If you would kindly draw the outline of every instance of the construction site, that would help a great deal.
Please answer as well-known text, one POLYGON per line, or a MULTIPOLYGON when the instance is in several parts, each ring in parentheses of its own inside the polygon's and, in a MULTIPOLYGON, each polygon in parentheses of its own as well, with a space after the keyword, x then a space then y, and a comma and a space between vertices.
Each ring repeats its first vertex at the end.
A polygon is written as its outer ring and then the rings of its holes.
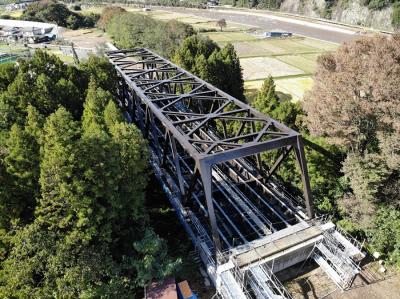
POLYGON ((300 267, 308 261, 314 261, 341 290, 349 289, 360 270, 360 262, 365 256, 361 244, 343 232, 327 219, 315 214, 302 136, 285 125, 263 114, 147 49, 113 50, 105 53, 119 75, 119 104, 127 121, 135 123, 148 141, 152 155, 152 167, 180 221, 190 238, 220 298, 293 298, 275 274, 291 267, 300 267), (275 173, 286 159, 294 159, 298 166, 303 188, 301 196, 287 187, 275 173), (269 155, 272 164, 267 165, 261 155, 269 155))

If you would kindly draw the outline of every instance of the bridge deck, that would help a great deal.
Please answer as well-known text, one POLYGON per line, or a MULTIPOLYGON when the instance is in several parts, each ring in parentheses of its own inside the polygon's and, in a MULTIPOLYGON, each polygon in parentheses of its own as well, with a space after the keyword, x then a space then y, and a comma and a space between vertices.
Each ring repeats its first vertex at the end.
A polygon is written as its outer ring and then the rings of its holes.
POLYGON ((300 244, 306 244, 307 241, 315 238, 323 234, 322 230, 315 226, 311 226, 299 231, 283 236, 280 238, 272 241, 265 244, 260 245, 249 250, 238 254, 235 257, 236 262, 239 267, 242 267, 260 261, 265 261, 269 257, 277 254, 293 247, 300 244))

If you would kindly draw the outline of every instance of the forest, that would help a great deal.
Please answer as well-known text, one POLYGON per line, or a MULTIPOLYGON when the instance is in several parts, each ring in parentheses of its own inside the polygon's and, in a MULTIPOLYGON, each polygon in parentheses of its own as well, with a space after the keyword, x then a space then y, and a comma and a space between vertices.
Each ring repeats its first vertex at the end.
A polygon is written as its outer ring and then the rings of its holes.
POLYGON ((145 141, 136 127, 124 121, 114 101, 116 89, 116 75, 111 65, 103 58, 92 57, 77 67, 63 64, 58 58, 37 50, 31 60, 0 66, 1 89, 0 102, 0 237, 1 243, 0 298, 51 298, 55 297, 72 298, 132 298, 141 293, 144 285, 173 272, 181 261, 168 259, 165 242, 156 235, 149 224, 149 216, 144 206, 145 190, 149 177, 148 153, 145 141))

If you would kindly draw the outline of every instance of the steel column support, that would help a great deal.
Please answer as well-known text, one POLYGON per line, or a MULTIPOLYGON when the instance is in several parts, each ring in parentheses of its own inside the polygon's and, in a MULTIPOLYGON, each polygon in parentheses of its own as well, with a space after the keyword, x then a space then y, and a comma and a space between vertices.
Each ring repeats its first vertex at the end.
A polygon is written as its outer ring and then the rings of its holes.
POLYGON ((155 123, 156 121, 155 119, 152 111, 149 111, 149 123, 151 128, 151 132, 156 149, 157 156, 159 160, 159 164, 163 163, 162 162, 162 156, 161 149, 158 136, 156 125, 155 123))
POLYGON ((141 102, 140 97, 133 92, 132 95, 136 108, 137 115, 139 126, 143 135, 145 132, 145 128, 143 116, 143 112, 141 106, 140 107, 141 102))
POLYGON ((199 176, 199 170, 196 166, 193 172, 192 176, 189 183, 188 189, 185 193, 184 200, 183 199, 183 204, 185 204, 189 199, 191 197, 195 187, 197 180, 199 176))
POLYGON ((307 212, 309 218, 312 219, 315 217, 313 202, 311 193, 311 189, 310 185, 307 165, 304 151, 304 147, 302 138, 299 134, 297 137, 297 143, 295 147, 296 160, 297 160, 300 168, 304 195, 307 212))
POLYGON ((209 220, 210 222, 211 232, 215 247, 215 255, 222 250, 221 243, 218 233, 218 227, 217 223, 213 204, 212 191, 212 166, 206 163, 202 163, 200 160, 199 167, 200 173, 203 185, 207 206, 209 220))

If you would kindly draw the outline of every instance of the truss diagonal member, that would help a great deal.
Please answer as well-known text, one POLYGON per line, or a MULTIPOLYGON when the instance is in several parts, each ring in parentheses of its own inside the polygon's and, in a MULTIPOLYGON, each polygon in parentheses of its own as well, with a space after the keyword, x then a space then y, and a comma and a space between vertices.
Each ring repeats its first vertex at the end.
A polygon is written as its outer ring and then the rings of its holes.
MULTIPOLYGON (((133 117, 144 133, 144 111, 151 111, 151 121, 154 125, 154 135, 162 141, 162 136, 166 130, 175 141, 180 156, 191 157, 191 167, 203 165, 201 168, 204 193, 210 192, 211 182, 209 171, 214 164, 240 159, 250 156, 258 157, 261 152, 293 146, 300 166, 305 196, 310 219, 313 215, 307 168, 301 136, 296 132, 285 125, 259 112, 253 108, 156 54, 146 49, 132 49, 128 50, 111 51, 106 53, 124 84, 127 93, 131 94, 132 101, 126 105, 134 104, 133 117), (231 122, 238 123, 237 128, 241 127, 237 136, 231 137, 234 133, 230 132, 228 126, 231 122), (264 124, 271 124, 269 128, 256 129, 257 123, 264 124), (217 127, 221 122, 223 127, 217 127)), ((215 222, 210 221, 213 233, 218 232, 215 222)), ((211 192, 207 200, 208 205, 212 204, 211 192)), ((152 146, 156 146, 153 141, 152 146)))
POLYGON ((288 155, 293 147, 290 145, 283 149, 283 151, 279 157, 276 160, 269 170, 268 170, 266 179, 269 179, 275 172, 288 155))
POLYGON ((269 123, 266 123, 264 127, 259 131, 255 139, 253 140, 256 142, 258 142, 266 132, 271 125, 271 122, 267 122, 269 123))
MULTIPOLYGON (((195 117, 182 120, 176 121, 173 122, 174 125, 179 125, 192 122, 200 121, 208 118, 206 117, 208 116, 197 116, 199 117, 195 117)), ((178 116, 179 116, 179 114, 175 114, 178 116)))

